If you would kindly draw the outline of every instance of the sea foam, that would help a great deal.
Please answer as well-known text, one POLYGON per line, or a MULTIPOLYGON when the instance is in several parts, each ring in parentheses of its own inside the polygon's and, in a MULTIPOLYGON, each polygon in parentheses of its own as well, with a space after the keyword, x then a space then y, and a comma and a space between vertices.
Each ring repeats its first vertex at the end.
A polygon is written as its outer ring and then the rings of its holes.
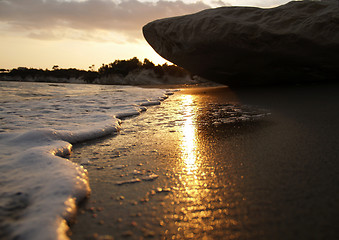
POLYGON ((2 125, 0 132, 0 182, 1 186, 0 195, 0 238, 11 239, 68 239, 68 223, 72 221, 76 212, 76 205, 82 200, 90 195, 90 188, 86 170, 81 166, 66 159, 67 155, 71 154, 72 144, 83 142, 116 133, 120 129, 121 119, 137 115, 146 110, 146 106, 158 105, 170 93, 160 89, 148 89, 124 86, 70 85, 55 84, 51 85, 40 83, 25 83, 1 82, 0 111, 0 118, 2 125))

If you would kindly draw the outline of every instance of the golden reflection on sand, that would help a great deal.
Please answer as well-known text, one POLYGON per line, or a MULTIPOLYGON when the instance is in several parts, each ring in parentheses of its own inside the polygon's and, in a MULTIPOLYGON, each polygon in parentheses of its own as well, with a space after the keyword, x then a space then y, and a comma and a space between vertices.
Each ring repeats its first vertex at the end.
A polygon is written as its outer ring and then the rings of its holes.
POLYGON ((193 95, 183 95, 182 97, 184 112, 184 123, 182 127, 182 133, 183 133, 181 145, 182 153, 182 159, 185 164, 184 169, 188 175, 193 175, 197 168, 196 162, 197 158, 196 150, 197 152, 196 131, 196 126, 195 119, 196 121, 195 108, 193 105, 193 95))
MULTIPOLYGON (((181 160, 180 158, 181 171, 180 180, 184 190, 179 197, 180 201, 188 203, 188 208, 186 212, 187 221, 192 217, 194 217, 187 213, 191 211, 188 209, 195 208, 205 200, 207 192, 203 190, 204 178, 204 171, 202 168, 203 165, 201 157, 199 156, 199 152, 197 122, 197 107, 195 101, 196 96, 192 95, 182 95, 182 101, 184 121, 181 128, 182 136, 180 147, 181 147, 181 160)), ((192 220, 189 224, 193 224, 192 220)))
MULTIPOLYGON (((183 94, 179 98, 181 107, 180 111, 182 115, 181 124, 178 129, 179 145, 181 151, 177 163, 173 166, 177 173, 179 179, 177 187, 177 191, 172 200, 175 209, 170 219, 173 219, 177 235, 171 237, 174 239, 185 239, 189 238, 204 239, 209 239, 209 236, 219 236, 218 233, 224 233, 222 229, 230 227, 236 228, 238 224, 235 218, 230 217, 229 202, 224 199, 229 194, 224 190, 228 187, 229 183, 220 183, 216 175, 216 166, 213 158, 205 153, 211 154, 212 149, 210 144, 208 144, 201 116, 209 113, 204 111, 206 105, 201 105, 202 100, 199 95, 183 94)), ((223 235, 223 239, 230 239, 231 237, 223 235)))

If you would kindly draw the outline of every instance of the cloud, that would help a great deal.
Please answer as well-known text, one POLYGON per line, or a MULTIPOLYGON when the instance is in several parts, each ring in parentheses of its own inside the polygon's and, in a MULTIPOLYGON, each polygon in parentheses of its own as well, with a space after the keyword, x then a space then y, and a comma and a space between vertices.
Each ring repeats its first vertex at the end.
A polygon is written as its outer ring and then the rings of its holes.
POLYGON ((100 40, 107 39, 109 36, 113 38, 114 33, 124 34, 130 41, 137 40, 142 38, 141 31, 142 26, 153 20, 161 18, 193 13, 210 7, 202 2, 190 3, 186 3, 182 1, 171 1, 143 2, 136 0, 123 0, 119 2, 108 0, 62 1, 60 0, 0 0, 0 24, 6 25, 7 32, 16 33, 24 33, 27 37, 42 39, 79 38, 100 40), (100 32, 101 37, 97 37, 100 32))
POLYGON ((233 6, 251 6, 262 7, 266 8, 278 6, 282 4, 284 4, 292 0, 268 0, 264 1, 260 0, 227 0, 228 3, 233 6))

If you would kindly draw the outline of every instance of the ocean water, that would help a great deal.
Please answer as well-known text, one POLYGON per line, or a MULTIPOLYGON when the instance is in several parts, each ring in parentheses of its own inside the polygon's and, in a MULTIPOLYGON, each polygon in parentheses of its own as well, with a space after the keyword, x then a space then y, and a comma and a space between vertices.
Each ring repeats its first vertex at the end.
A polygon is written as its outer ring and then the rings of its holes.
POLYGON ((86 171, 83 167, 66 159, 71 152, 72 144, 91 140, 109 135, 116 134, 119 130, 121 121, 128 117, 135 117, 152 105, 158 105, 174 92, 161 89, 151 89, 128 86, 113 86, 78 84, 23 83, 19 82, 0 82, 0 213, 0 239, 67 239, 68 223, 74 218, 77 203, 88 196, 91 192, 86 171))
POLYGON ((90 199, 80 206, 76 224, 71 227, 73 240, 94 239, 282 239, 338 239, 338 173, 338 100, 337 87, 331 85, 281 88, 239 89, 235 92, 228 88, 208 88, 183 89, 159 105, 151 108, 145 113, 136 118, 124 119, 119 135, 76 147, 70 158, 87 168, 92 190, 90 199), (142 179, 154 174, 159 176, 152 181, 142 179))

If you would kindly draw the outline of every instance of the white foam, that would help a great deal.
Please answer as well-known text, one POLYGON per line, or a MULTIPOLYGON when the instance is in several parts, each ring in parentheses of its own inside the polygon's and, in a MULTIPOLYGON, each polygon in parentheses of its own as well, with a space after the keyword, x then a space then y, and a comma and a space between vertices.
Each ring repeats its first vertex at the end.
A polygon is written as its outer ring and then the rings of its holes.
POLYGON ((15 221, 7 222, 7 229, 10 233, 10 238, 27 239, 67 239, 66 232, 68 228, 66 221, 68 221, 73 217, 76 210, 76 203, 90 194, 90 190, 86 170, 80 166, 62 158, 70 153, 72 145, 70 143, 58 138, 58 134, 52 130, 35 130, 20 134, 10 134, 0 140, 0 149, 12 149, 11 153, 1 159, 0 165, 2 182, 1 197, 6 197, 9 203, 17 201, 17 195, 24 196, 25 206, 20 209, 16 206, 9 205, 1 206, 7 211, 9 216, 19 214, 19 219, 15 221))
POLYGON ((149 106, 160 105, 160 101, 149 101, 141 103, 141 106, 149 106))
POLYGON ((77 203, 91 194, 86 170, 81 166, 70 161, 63 157, 70 155, 73 144, 101 137, 115 133, 119 130, 121 121, 120 119, 137 115, 146 110, 146 106, 160 104, 159 98, 163 98, 166 90, 140 88, 124 86, 68 85, 52 85, 37 83, 16 83, 2 82, 0 90, 0 117, 2 124, 0 131, 0 181, 1 185, 0 194, 0 228, 6 230, 6 237, 10 239, 67 239, 68 222, 74 217, 77 203))

